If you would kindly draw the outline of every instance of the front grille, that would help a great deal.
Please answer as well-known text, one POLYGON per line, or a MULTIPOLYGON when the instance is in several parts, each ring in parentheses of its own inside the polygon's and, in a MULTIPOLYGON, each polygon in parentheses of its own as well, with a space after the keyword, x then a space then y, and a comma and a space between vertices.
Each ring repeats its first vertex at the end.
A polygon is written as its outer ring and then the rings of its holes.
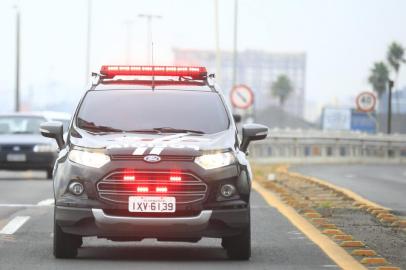
POLYGON ((178 182, 170 182, 170 176, 174 174, 170 172, 137 172, 120 171, 116 172, 113 172, 97 183, 97 190, 100 198, 107 201, 128 204, 128 196, 166 196, 175 197, 177 203, 189 203, 201 201, 205 199, 208 187, 204 182, 192 174, 186 173, 176 173, 176 176, 180 176, 182 179, 178 182), (163 193, 155 192, 156 187, 167 187, 167 192, 163 193), (127 181, 123 180, 125 175, 133 175, 136 179, 132 181, 127 181), (137 192, 137 187, 148 187, 149 191, 147 192, 137 192))

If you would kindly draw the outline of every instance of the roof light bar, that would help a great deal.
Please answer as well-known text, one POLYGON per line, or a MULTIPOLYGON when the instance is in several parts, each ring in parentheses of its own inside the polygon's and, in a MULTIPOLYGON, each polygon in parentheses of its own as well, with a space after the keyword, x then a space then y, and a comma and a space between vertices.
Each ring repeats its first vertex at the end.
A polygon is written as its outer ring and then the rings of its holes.
POLYGON ((204 79, 207 75, 207 71, 205 67, 183 66, 133 66, 111 65, 105 65, 101 67, 100 73, 105 76, 109 78, 113 78, 116 76, 183 76, 204 79))

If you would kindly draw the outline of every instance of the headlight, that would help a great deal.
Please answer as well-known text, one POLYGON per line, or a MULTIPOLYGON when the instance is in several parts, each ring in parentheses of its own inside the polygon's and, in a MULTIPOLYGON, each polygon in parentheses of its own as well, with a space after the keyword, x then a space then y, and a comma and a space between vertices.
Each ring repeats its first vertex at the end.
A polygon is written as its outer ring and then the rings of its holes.
POLYGON ((70 151, 69 155, 69 159, 74 162, 85 166, 96 168, 100 168, 109 162, 110 162, 110 158, 109 156, 99 152, 92 152, 74 149, 70 151))
POLYGON ((54 144, 38 144, 34 146, 33 151, 36 152, 56 152, 57 150, 57 146, 54 144))
POLYGON ((235 159, 234 155, 230 152, 224 152, 226 153, 221 153, 207 154, 200 156, 196 157, 195 159, 195 163, 207 170, 209 169, 213 169, 223 167, 231 164, 234 163, 235 159))

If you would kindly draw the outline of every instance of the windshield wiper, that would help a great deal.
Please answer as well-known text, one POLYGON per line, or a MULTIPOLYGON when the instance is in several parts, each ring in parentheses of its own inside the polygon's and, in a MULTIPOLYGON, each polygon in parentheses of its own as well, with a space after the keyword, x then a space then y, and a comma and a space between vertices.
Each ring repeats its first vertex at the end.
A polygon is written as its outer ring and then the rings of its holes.
POLYGON ((153 129, 136 129, 134 130, 126 130, 123 132, 134 133, 160 133, 160 131, 153 129))
POLYGON ((89 122, 81 119, 77 119, 79 120, 79 124, 78 127, 85 130, 93 132, 124 132, 123 130, 107 126, 99 125, 95 125, 94 122, 89 122))
POLYGON ((190 133, 201 134, 205 134, 205 132, 198 130, 188 129, 184 129, 168 127, 161 127, 157 128, 154 128, 152 129, 163 133, 190 133))

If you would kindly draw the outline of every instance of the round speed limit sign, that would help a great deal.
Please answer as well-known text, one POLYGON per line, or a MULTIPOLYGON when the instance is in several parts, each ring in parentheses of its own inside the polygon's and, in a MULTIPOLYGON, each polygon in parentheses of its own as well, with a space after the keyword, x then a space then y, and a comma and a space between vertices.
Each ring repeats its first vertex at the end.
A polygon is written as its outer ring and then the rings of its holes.
POLYGON ((243 109, 247 109, 253 104, 254 100, 254 95, 252 91, 248 86, 244 85, 237 85, 230 91, 230 96, 232 104, 235 108, 243 109))
POLYGON ((363 112, 372 112, 375 108, 376 103, 376 99, 375 95, 371 92, 362 92, 357 96, 356 101, 357 110, 363 112))

